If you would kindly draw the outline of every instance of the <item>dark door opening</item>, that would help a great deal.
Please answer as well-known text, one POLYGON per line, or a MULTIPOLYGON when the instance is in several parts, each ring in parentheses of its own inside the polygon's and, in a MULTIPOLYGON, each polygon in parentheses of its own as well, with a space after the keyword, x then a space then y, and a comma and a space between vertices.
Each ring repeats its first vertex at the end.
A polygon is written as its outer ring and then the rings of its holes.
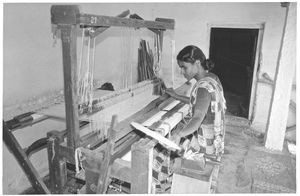
POLYGON ((253 74, 259 29, 219 28, 211 28, 209 58, 216 64, 212 72, 216 74, 222 82, 225 98, 227 102, 227 112, 233 115, 248 118, 249 108, 251 93, 253 74))

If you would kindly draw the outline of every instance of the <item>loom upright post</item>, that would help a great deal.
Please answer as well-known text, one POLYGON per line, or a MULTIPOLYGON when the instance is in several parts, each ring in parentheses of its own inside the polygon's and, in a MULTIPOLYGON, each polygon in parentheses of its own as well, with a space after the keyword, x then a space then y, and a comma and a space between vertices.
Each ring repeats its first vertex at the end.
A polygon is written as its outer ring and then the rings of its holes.
POLYGON ((79 147, 79 131, 78 108, 77 85, 77 63, 76 40, 77 36, 76 34, 77 22, 77 18, 80 14, 78 6, 53 6, 51 10, 52 17, 51 18, 53 24, 57 24, 61 32, 62 48, 63 65, 64 83, 65 106, 66 118, 67 140, 67 146, 71 148, 75 151, 76 148, 79 147))
POLYGON ((76 148, 80 146, 79 129, 78 109, 77 86, 77 68, 76 45, 76 41, 77 37, 76 32, 77 22, 77 18, 80 14, 78 6, 70 5, 59 5, 51 7, 51 23, 57 26, 61 33, 63 65, 64 83, 65 111, 66 115, 67 145, 62 147, 63 138, 59 138, 60 133, 52 132, 47 134, 49 139, 48 146, 48 161, 49 165, 50 187, 52 193, 63 193, 67 180, 67 174, 66 161, 74 160, 74 153, 76 148))

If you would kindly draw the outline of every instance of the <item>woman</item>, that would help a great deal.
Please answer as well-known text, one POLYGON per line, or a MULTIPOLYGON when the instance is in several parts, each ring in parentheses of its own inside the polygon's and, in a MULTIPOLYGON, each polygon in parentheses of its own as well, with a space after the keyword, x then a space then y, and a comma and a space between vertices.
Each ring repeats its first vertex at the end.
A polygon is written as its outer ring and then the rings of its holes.
POLYGON ((195 150, 203 151, 207 154, 211 154, 218 155, 224 151, 224 138, 225 134, 224 127, 224 118, 226 107, 226 102, 224 98, 222 86, 217 76, 209 71, 213 68, 214 64, 206 58, 202 51, 197 46, 189 45, 182 49, 177 56, 177 60, 178 64, 181 69, 184 76, 189 82, 192 78, 197 81, 193 87, 189 98, 175 93, 174 89, 167 89, 166 92, 167 93, 174 98, 186 103, 190 104, 190 114, 191 118, 189 121, 181 131, 172 136, 172 139, 178 142, 182 138, 186 137, 194 133, 195 137, 191 140, 196 142, 200 148, 195 150))

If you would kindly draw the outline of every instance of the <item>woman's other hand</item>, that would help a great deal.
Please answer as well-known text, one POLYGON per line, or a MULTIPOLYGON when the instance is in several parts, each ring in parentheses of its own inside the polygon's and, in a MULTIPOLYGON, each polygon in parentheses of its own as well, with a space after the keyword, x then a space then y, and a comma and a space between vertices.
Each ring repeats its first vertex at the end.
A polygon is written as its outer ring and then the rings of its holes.
POLYGON ((177 95, 173 88, 168 88, 165 90, 165 94, 166 93, 172 97, 175 98, 177 97, 177 95))

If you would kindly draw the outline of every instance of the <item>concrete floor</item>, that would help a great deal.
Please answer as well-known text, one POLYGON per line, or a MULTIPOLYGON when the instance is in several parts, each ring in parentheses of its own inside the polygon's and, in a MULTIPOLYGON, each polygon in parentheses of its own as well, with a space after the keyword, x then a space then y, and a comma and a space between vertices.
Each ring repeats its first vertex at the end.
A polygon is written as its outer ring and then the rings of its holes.
POLYGON ((232 124, 226 126, 225 146, 225 152, 222 158, 222 165, 220 168, 216 193, 296 193, 296 157, 290 154, 285 147, 283 152, 271 152, 264 148, 263 143, 263 136, 255 133, 247 126, 245 122, 238 122, 240 118, 231 117, 231 123, 232 124), (232 123, 232 122, 236 121, 236 123, 232 123))

